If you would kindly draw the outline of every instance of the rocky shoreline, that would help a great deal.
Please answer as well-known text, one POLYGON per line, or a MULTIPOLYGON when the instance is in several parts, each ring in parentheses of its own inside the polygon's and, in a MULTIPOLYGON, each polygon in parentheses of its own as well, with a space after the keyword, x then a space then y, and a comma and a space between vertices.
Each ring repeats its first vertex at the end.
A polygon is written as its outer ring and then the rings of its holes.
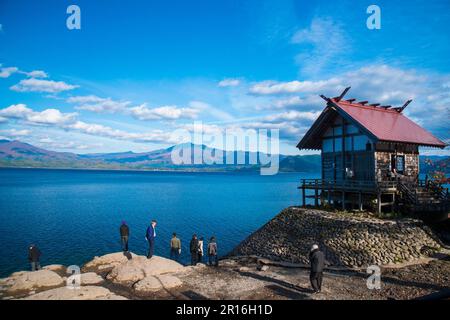
POLYGON ((257 300, 276 299, 410 299, 450 288, 450 256, 448 248, 437 239, 433 232, 417 220, 379 220, 372 217, 330 213, 324 211, 291 207, 286 209, 240 244, 230 255, 220 260, 220 267, 209 267, 203 264, 184 266, 172 260, 157 256, 150 259, 131 253, 112 253, 96 257, 81 268, 80 285, 74 289, 72 279, 65 265, 49 265, 36 272, 20 271, 0 280, 0 299, 55 300, 86 300, 167 299, 189 300, 194 299, 253 299, 257 300), (309 268, 305 257, 312 242, 318 242, 326 253, 328 264, 324 277, 324 291, 314 296, 309 284, 309 268), (383 282, 381 290, 369 290, 366 285, 367 273, 363 269, 365 264, 380 262, 383 282), (388 250, 384 257, 380 250, 388 250), (367 258, 370 252, 376 258, 367 258))

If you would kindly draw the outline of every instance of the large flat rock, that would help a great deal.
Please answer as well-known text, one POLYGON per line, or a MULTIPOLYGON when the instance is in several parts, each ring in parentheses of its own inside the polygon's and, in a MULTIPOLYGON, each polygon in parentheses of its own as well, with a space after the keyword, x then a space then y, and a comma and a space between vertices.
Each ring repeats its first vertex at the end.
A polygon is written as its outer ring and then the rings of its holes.
POLYGON ((107 279, 112 281, 116 283, 125 284, 131 284, 144 278, 145 274, 143 270, 145 263, 146 258, 140 257, 136 257, 131 260, 119 265, 115 266, 112 271, 108 274, 107 279))
POLYGON ((27 300, 106 300, 126 300, 126 298, 115 294, 109 290, 103 287, 95 286, 83 286, 77 289, 72 289, 65 287, 58 288, 41 292, 27 297, 23 299, 27 300))
POLYGON ((168 290, 171 289, 176 288, 183 285, 183 282, 177 277, 172 275, 166 274, 155 276, 148 276, 143 279, 135 284, 134 288, 137 293, 142 294, 155 292, 164 289, 168 290))
POLYGON ((107 277, 107 279, 120 284, 130 285, 147 277, 170 273, 183 272, 185 268, 180 264, 172 260, 157 256, 153 256, 150 260, 142 256, 136 256, 132 259, 127 261, 114 267, 107 277))
POLYGON ((48 265, 43 267, 42 269, 47 270, 53 271, 59 273, 65 273, 66 271, 66 267, 64 265, 58 264, 51 264, 53 265, 48 265))
POLYGON ((158 256, 153 256, 151 259, 147 259, 144 264, 144 271, 146 276, 159 275, 168 273, 172 273, 181 272, 184 270, 184 266, 177 262, 169 259, 158 256))
POLYGON ((25 271, 13 273, 10 277, 1 280, 0 283, 3 292, 4 290, 8 295, 13 295, 17 293, 23 293, 32 291, 61 286, 64 284, 64 279, 55 272, 50 270, 40 269, 42 270, 31 272, 25 271))
POLYGON ((105 280, 100 276, 93 272, 89 272, 87 273, 82 273, 81 276, 81 285, 87 286, 88 285, 96 285, 101 283, 105 280))
POLYGON ((150 277, 146 277, 134 285, 134 288, 137 293, 146 293, 158 291, 162 289, 162 285, 160 281, 155 277, 153 276, 148 276, 150 277))
POLYGON ((122 264, 133 258, 137 257, 137 255, 133 253, 124 254, 123 252, 113 253, 104 255, 99 257, 95 257, 95 258, 84 265, 83 268, 85 270, 89 270, 100 271, 108 269, 113 268, 118 265, 122 264))

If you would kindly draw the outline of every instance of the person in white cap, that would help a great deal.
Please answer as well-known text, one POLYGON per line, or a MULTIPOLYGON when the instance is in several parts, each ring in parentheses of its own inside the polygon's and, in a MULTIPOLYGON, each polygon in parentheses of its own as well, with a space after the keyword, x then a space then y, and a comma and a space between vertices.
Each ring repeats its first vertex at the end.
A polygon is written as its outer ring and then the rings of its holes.
POLYGON ((317 244, 313 244, 309 255, 310 263, 311 263, 310 280, 314 293, 320 293, 321 291, 323 275, 324 263, 324 254, 319 250, 319 246, 317 244))

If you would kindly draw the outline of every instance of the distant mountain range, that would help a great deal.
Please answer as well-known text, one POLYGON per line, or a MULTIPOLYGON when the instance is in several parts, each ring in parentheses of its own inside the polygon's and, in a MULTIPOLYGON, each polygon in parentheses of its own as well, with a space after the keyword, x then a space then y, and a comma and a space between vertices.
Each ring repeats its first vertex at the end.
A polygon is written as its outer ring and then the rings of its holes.
MULTIPOLYGON (((191 163, 194 163, 195 153, 201 150, 205 154, 214 155, 221 151, 202 145, 195 149, 193 144, 185 144, 143 153, 128 152, 116 153, 88 154, 77 154, 66 152, 49 151, 29 144, 18 141, 0 140, 0 167, 53 168, 93 169, 136 170, 172 170, 195 171, 248 171, 259 170, 260 165, 250 164, 250 158, 255 157, 260 157, 262 154, 252 152, 236 151, 223 152, 223 163, 226 163, 225 158, 232 156, 236 159, 245 159, 245 164, 218 164, 211 165, 203 164, 181 165, 173 164, 171 156, 172 150, 176 147, 191 148, 191 163)), ((321 167, 320 155, 305 155, 301 156, 279 155, 279 172, 321 172, 321 167)), ((450 157, 438 156, 420 156, 420 168, 422 173, 438 170, 450 173, 450 157)))
MULTIPOLYGON (((233 151, 223 152, 223 163, 226 163, 226 158, 231 156, 235 159, 245 159, 245 164, 216 164, 212 165, 198 164, 179 165, 172 162, 171 153, 175 147, 191 148, 191 163, 194 163, 195 153, 200 151, 208 155, 215 155, 222 150, 212 149, 204 145, 194 149, 194 144, 185 144, 143 153, 128 152, 116 153, 88 154, 77 154, 66 152, 58 152, 46 150, 29 144, 18 141, 0 140, 0 167, 54 168, 97 169, 170 170, 199 171, 248 171, 259 170, 260 165, 250 164, 250 159, 263 155, 255 152, 233 151)), ((320 171, 320 155, 293 156, 279 155, 279 162, 280 172, 315 172, 320 171)), ((212 161, 210 157, 204 157, 208 160, 212 161)))

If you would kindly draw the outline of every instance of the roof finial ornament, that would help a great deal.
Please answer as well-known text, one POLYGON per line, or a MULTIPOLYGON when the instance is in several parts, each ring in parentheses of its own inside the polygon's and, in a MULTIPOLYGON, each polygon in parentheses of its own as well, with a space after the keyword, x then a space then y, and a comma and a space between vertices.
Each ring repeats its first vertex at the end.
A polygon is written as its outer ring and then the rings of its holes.
POLYGON ((348 86, 350 87, 345 88, 343 92, 336 98, 335 99, 336 102, 339 102, 345 95, 350 89, 352 87, 348 86))
POLYGON ((406 101, 402 106, 402 107, 395 108, 393 109, 400 113, 412 102, 412 99, 410 99, 406 101))

